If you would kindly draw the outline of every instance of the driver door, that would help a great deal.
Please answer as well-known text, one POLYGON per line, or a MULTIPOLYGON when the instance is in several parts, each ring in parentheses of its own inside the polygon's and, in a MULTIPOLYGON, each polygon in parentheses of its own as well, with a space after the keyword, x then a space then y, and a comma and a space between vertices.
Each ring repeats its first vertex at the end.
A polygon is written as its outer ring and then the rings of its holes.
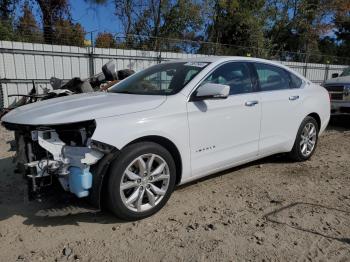
POLYGON ((190 135, 191 163, 193 176, 201 176, 221 170, 256 157, 258 153, 259 134, 260 130, 261 106, 259 102, 259 97, 255 91, 255 86, 252 80, 250 67, 248 63, 238 62, 230 62, 222 65, 215 69, 201 84, 208 83, 224 84, 230 86, 230 95, 225 99, 216 99, 188 102, 187 106, 190 135))

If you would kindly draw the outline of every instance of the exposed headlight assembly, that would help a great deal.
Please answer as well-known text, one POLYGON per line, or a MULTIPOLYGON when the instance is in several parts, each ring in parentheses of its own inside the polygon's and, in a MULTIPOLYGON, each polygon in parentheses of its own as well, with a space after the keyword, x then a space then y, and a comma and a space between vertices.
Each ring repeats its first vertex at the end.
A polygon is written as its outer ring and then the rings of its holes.
POLYGON ((112 146, 105 143, 94 140, 90 140, 90 142, 88 142, 88 146, 92 149, 98 150, 99 151, 105 154, 112 152, 112 151, 116 148, 112 146))

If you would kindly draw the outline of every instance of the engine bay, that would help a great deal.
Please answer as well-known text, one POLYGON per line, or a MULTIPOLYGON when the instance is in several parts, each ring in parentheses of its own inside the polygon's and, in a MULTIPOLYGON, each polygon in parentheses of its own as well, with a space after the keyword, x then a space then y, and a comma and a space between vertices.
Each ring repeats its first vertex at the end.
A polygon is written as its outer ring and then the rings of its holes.
POLYGON ((98 143, 91 140, 92 135, 95 129, 95 121, 86 121, 81 123, 66 124, 51 126, 28 126, 4 123, 5 127, 11 130, 15 131, 17 168, 28 180, 30 198, 32 199, 39 195, 43 188, 53 185, 53 180, 57 180, 63 189, 75 195, 80 198, 89 196, 89 190, 92 186, 92 182, 93 176, 90 170, 91 166, 97 163, 104 155, 106 151, 106 147, 99 148, 98 143))

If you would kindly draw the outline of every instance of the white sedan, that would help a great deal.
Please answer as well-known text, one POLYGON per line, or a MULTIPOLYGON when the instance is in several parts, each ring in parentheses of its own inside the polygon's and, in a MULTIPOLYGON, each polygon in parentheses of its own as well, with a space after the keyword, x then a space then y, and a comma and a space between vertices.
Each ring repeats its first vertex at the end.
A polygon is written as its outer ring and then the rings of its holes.
POLYGON ((120 218, 128 220, 142 219, 155 213, 165 205, 175 186, 239 165, 278 153, 287 153, 296 161, 306 161, 314 154, 319 136, 326 129, 330 116, 330 102, 328 92, 321 86, 314 84, 289 68, 277 63, 261 59, 238 57, 207 57, 196 59, 171 61, 150 67, 133 75, 110 88, 107 93, 93 93, 76 95, 39 102, 15 109, 3 117, 3 125, 16 133, 18 166, 28 178, 32 194, 36 194, 53 181, 59 181, 63 189, 80 197, 89 197, 92 203, 99 207, 105 204, 120 218))

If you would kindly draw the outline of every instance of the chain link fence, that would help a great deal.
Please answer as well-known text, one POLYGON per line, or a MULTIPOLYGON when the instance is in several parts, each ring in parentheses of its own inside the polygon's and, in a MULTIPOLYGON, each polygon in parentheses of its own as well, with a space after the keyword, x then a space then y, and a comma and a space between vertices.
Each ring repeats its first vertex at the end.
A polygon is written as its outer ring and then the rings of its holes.
POLYGON ((112 59, 117 61, 118 69, 126 69, 140 70, 166 60, 215 55, 220 56, 245 56, 256 57, 278 61, 292 68, 316 83, 321 83, 330 78, 333 73, 340 73, 350 65, 350 57, 341 57, 324 55, 317 52, 294 52, 249 46, 231 45, 210 42, 148 36, 115 34, 95 31, 86 33, 82 30, 61 26, 54 29, 51 35, 44 35, 43 30, 33 27, 26 27, 20 31, 14 29, 10 32, 5 31, 4 22, 0 20, 0 83, 2 87, 5 107, 9 105, 16 99, 13 95, 10 99, 8 95, 28 93, 34 80, 42 89, 50 87, 49 80, 52 76, 67 80, 73 77, 88 77, 100 72, 102 65, 112 59))

